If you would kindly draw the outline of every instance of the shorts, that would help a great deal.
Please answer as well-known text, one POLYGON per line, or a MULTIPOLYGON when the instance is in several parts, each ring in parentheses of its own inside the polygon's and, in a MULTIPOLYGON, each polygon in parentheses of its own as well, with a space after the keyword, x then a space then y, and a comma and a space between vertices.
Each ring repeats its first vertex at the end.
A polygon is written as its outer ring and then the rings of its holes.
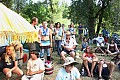
POLYGON ((74 50, 68 51, 69 50, 65 50, 63 51, 70 55, 70 52, 76 52, 74 50))

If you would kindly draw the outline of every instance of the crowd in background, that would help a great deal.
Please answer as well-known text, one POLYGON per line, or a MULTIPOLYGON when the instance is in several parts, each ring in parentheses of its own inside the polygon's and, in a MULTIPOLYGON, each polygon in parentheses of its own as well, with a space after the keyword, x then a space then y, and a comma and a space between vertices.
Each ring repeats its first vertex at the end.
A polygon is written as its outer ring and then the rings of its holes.
MULTIPOLYGON (((29 59, 27 63, 27 70, 24 76, 23 77, 23 72, 18 66, 18 60, 16 59, 22 58, 23 54, 23 47, 22 43, 16 42, 17 41, 10 43, 12 44, 7 44, 6 50, 5 54, 0 56, 0 62, 4 65, 0 65, 1 69, 2 67, 2 71, 6 76, 7 80, 12 76, 12 73, 15 73, 19 76, 17 77, 22 77, 22 80, 29 80, 29 78, 32 80, 42 80, 44 76, 43 74, 46 68, 51 68, 52 66, 52 60, 54 60, 54 58, 52 54, 53 52, 57 52, 57 53, 62 59, 64 63, 62 67, 59 71, 57 75, 56 80, 81 80, 80 77, 80 72, 83 76, 85 74, 81 73, 74 65, 78 64, 77 63, 74 59, 75 59, 76 52, 76 48, 79 44, 79 50, 81 50, 82 54, 83 66, 86 71, 88 77, 94 77, 95 69, 97 69, 96 72, 98 72, 98 79, 102 79, 102 76, 104 72, 104 69, 107 70, 108 78, 111 79, 112 79, 112 75, 114 70, 114 65, 116 64, 120 69, 120 56, 119 49, 114 41, 114 39, 110 39, 109 33, 105 28, 102 31, 102 33, 99 33, 98 37, 95 38, 89 41, 88 37, 89 37, 88 31, 90 30, 86 29, 88 28, 81 23, 80 22, 78 27, 75 27, 74 23, 72 21, 71 23, 67 28, 65 27, 66 25, 59 22, 53 23, 48 23, 47 21, 43 21, 41 26, 37 26, 38 22, 38 18, 34 17, 33 17, 31 21, 31 25, 38 31, 38 35, 39 41, 38 41, 31 43, 27 43, 27 44, 29 51, 29 59), (111 61, 106 61, 105 59, 101 59, 99 60, 97 54, 96 56, 97 51, 100 51, 100 54, 108 55, 114 55, 113 61, 114 59, 115 63, 111 61), (90 43, 95 43, 92 41, 95 41, 96 46, 96 50, 94 51, 93 52, 91 46, 90 48, 90 43), (76 35, 78 35, 79 39, 76 39, 76 35), (66 57, 66 55, 67 54, 71 57, 66 57), (36 46, 40 46, 38 50, 36 46), (45 56, 45 52, 47 56, 46 58, 45 56), (107 45, 107 47, 104 46, 107 45), (78 34, 77 32, 78 30, 78 34)), ((22 64, 19 60, 19 64, 22 68, 22 64)))

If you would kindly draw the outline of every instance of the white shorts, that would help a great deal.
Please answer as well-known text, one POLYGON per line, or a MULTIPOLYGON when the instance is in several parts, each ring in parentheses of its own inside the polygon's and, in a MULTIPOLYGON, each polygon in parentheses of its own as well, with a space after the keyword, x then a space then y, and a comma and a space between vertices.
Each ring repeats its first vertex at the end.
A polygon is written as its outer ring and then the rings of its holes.
POLYGON ((40 73, 42 74, 36 74, 32 76, 29 76, 25 75, 20 79, 23 80, 43 80, 44 74, 45 73, 40 73))

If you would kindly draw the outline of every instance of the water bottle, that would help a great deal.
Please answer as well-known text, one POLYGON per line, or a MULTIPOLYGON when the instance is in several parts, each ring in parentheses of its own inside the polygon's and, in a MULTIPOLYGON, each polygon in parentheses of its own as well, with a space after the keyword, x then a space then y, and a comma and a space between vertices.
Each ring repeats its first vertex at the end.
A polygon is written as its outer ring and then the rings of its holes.
POLYGON ((82 69, 81 75, 84 75, 84 66, 82 69))

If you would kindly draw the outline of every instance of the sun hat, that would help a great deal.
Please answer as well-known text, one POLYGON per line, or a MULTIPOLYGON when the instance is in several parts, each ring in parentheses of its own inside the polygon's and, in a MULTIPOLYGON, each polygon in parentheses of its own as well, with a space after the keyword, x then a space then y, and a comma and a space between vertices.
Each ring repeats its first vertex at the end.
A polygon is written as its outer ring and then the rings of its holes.
POLYGON ((71 35, 70 31, 68 31, 67 30, 66 35, 71 35))
POLYGON ((75 61, 74 58, 70 57, 68 57, 65 59, 65 63, 62 65, 65 66, 70 64, 74 64, 75 65, 79 63, 75 61))

